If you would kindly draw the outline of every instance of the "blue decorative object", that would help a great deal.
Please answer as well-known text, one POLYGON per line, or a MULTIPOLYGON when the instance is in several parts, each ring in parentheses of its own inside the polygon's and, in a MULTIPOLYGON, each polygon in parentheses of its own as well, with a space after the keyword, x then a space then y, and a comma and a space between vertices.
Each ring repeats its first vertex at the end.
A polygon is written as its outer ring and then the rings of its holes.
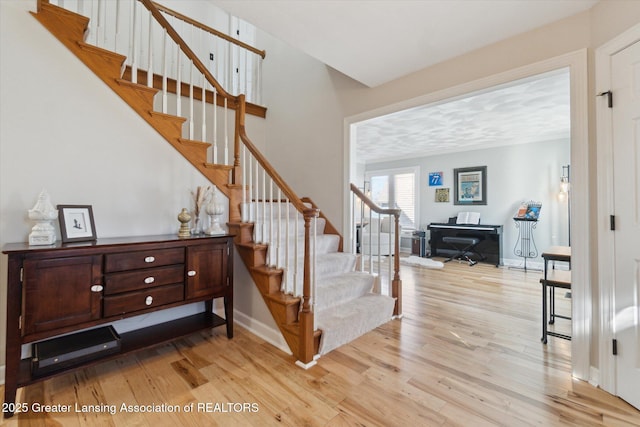
POLYGON ((443 184, 442 178, 443 176, 443 172, 430 172, 429 175, 429 186, 442 186, 443 184))

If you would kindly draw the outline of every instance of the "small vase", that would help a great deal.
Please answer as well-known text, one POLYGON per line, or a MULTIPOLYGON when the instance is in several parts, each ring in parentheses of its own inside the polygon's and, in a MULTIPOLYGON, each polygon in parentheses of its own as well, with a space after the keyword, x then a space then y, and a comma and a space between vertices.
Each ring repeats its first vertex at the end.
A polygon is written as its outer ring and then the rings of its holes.
POLYGON ((191 229, 191 234, 193 235, 197 235, 202 234, 203 231, 202 228, 199 215, 194 214, 193 219, 193 225, 191 229))

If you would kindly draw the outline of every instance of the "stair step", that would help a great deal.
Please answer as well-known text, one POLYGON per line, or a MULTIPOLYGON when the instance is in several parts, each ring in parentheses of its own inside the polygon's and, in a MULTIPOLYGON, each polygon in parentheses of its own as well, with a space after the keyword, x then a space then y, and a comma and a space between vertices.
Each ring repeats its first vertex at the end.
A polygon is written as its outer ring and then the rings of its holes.
POLYGON ((281 327, 299 321, 298 316, 300 308, 301 298, 279 292, 274 294, 263 295, 263 297, 268 306, 273 317, 277 324, 281 327))
POLYGON ((255 280, 257 286, 263 295, 274 294, 280 292, 283 272, 282 269, 272 268, 268 266, 251 267, 252 272, 255 273, 254 277, 259 276, 261 280, 255 280))
POLYGON ((148 111, 153 109, 154 100, 154 96, 158 93, 158 89, 152 88, 142 84, 132 82, 128 80, 124 79, 116 79, 116 82, 122 87, 131 89, 140 99, 142 103, 140 108, 148 111))
POLYGON ((203 162, 201 163, 206 164, 208 155, 208 150, 212 144, 206 142, 187 139, 183 138, 179 138, 178 140, 181 145, 183 145, 185 150, 189 152, 193 156, 193 160, 203 162))
POLYGON ((395 303, 395 299, 389 296, 370 293, 346 303, 315 312, 316 327, 322 330, 322 335, 318 354, 325 354, 332 350, 353 340, 383 324, 391 320, 395 303))
POLYGON ((254 224, 246 222, 228 222, 229 233, 235 236, 233 241, 237 244, 242 243, 251 242, 253 238, 253 234, 254 224))
POLYGON ((182 125, 186 122, 186 118, 154 111, 149 109, 148 113, 150 117, 152 124, 165 138, 177 141, 182 136, 182 125))
POLYGON ((330 277, 318 281, 316 288, 315 310, 318 311, 337 305, 344 304, 369 293, 373 290, 375 276, 365 272, 353 271, 330 277))
POLYGON ((61 25, 65 28, 65 32, 68 36, 70 40, 78 41, 83 40, 89 24, 90 19, 86 17, 68 10, 49 3, 40 2, 40 8, 38 13, 31 13, 44 25, 50 29, 49 25, 61 25))
POLYGON ((248 268, 262 266, 266 265, 266 259, 267 245, 253 243, 252 241, 248 243, 236 243, 236 247, 248 268))
POLYGON ((85 58, 85 62, 92 62, 88 64, 94 71, 94 67, 100 69, 102 73, 119 77, 122 75, 124 62, 126 61, 126 57, 120 54, 86 43, 82 41, 78 41, 77 44, 81 51, 90 56, 85 58))

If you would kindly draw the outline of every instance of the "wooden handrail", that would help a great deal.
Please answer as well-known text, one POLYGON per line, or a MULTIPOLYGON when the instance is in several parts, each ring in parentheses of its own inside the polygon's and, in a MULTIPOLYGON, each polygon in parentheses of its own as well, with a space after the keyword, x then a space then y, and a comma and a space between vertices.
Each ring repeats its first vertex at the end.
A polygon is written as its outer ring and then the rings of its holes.
POLYGON ((178 12, 168 8, 158 3, 153 2, 157 9, 181 20, 213 35, 252 52, 260 56, 264 59, 266 55, 266 52, 243 42, 233 38, 226 34, 207 26, 184 15, 178 12))
POLYGON ((227 92, 217 81, 202 62, 198 58, 194 53, 157 8, 152 0, 138 0, 147 8, 154 18, 167 32, 167 33, 185 54, 193 63, 196 68, 204 75, 207 80, 216 90, 219 96, 223 96, 233 103, 236 109, 239 103, 237 97, 227 92))
POLYGON ((382 208, 377 205, 361 191, 355 184, 351 183, 350 185, 351 191, 355 193, 358 198, 362 200, 373 212, 380 214, 386 214, 393 215, 397 218, 399 218, 401 213, 401 209, 386 208, 382 208))
MULTIPOLYGON (((244 123, 245 114, 240 114, 239 120, 237 124, 239 137, 247 148, 273 181, 276 186, 280 188, 285 196, 290 202, 300 213, 315 216, 319 216, 319 209, 311 207, 307 207, 305 204, 282 178, 275 169, 260 152, 246 134, 244 123)), ((244 95, 239 95, 239 100, 240 106, 238 110, 243 110, 242 104, 244 104, 244 95)))

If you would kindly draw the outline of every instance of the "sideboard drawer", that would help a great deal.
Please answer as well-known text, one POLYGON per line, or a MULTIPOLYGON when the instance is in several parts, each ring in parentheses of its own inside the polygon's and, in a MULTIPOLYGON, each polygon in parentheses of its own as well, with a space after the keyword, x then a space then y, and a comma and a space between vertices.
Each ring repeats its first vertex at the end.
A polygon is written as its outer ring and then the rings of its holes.
POLYGON ((116 295, 104 297, 103 304, 103 315, 106 317, 115 316, 155 307, 184 300, 184 288, 183 284, 176 284, 138 291, 123 293, 116 295))
POLYGON ((183 283, 184 277, 184 265, 180 264, 170 266, 136 271, 115 273, 105 275, 105 280, 104 295, 109 295, 124 292, 157 287, 172 284, 178 284, 183 283))
POLYGON ((160 266, 184 263, 184 248, 172 248, 170 249, 153 249, 145 251, 140 251, 111 254, 105 255, 105 273, 155 267, 160 266))

